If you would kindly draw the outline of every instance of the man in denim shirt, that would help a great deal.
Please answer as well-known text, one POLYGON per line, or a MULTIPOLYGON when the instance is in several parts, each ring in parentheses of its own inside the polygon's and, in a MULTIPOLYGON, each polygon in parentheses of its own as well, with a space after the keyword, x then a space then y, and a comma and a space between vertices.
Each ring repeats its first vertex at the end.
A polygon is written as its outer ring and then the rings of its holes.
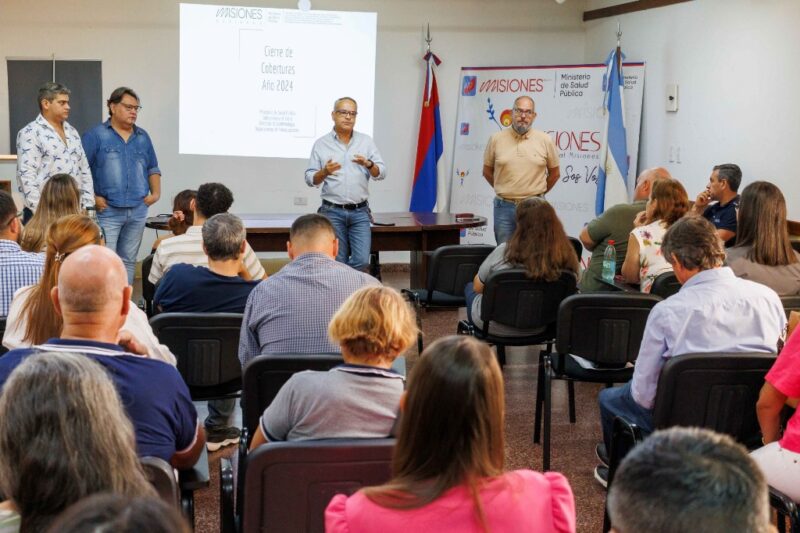
POLYGON ((133 283, 134 269, 146 221, 148 208, 160 198, 160 182, 161 174, 151 140, 146 131, 135 125, 138 112, 141 108, 138 96, 131 88, 119 87, 113 91, 107 102, 110 118, 85 133, 82 140, 92 173, 99 222, 105 233, 106 245, 117 253, 123 261, 127 270, 129 283, 133 283))

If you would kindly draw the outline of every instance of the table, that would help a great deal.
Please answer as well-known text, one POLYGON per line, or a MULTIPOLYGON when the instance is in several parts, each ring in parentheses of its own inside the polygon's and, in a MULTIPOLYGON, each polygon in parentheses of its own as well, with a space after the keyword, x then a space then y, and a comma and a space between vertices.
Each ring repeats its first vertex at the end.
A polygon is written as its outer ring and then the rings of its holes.
MULTIPOLYGON (((424 288, 426 283, 428 256, 425 252, 431 252, 437 248, 446 245, 459 244, 461 230, 466 228, 486 226, 486 217, 457 218, 454 214, 443 213, 392 212, 390 213, 373 213, 376 224, 372 226, 372 251, 411 251, 410 268, 411 272, 410 287, 415 288, 424 288)), ((237 214, 243 221, 247 230, 247 239, 251 247, 256 251, 286 252, 290 225, 302 214, 237 214)), ((148 218, 146 224, 149 228, 167 230, 166 222, 171 215, 161 215, 148 218)))

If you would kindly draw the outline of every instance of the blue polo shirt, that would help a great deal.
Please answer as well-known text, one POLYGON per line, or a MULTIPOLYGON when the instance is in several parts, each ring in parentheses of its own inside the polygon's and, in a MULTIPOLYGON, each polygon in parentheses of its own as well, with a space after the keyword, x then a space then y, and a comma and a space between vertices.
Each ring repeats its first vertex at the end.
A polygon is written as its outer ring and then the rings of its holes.
MULTIPOLYGON (((718 229, 723 229, 731 231, 735 234, 737 232, 737 213, 740 197, 738 195, 724 206, 717 202, 709 205, 702 215, 713 224, 718 229)), ((726 248, 735 244, 735 235, 725 243, 726 248)))
POLYGON ((136 207, 141 205, 144 198, 150 192, 149 175, 161 174, 154 149, 150 137, 144 129, 134 125, 133 132, 127 142, 114 130, 109 119, 87 131, 82 138, 82 144, 88 160, 93 180, 95 194, 106 199, 109 205, 116 207, 136 207))
POLYGON ((185 264, 177 264, 168 271, 159 283, 154 298, 154 304, 164 312, 218 312, 243 313, 250 293, 261 280, 245 280, 238 276, 225 276, 212 272, 209 268, 185 264))
POLYGON ((108 372, 115 385, 123 405, 135 429, 137 453, 140 457, 153 456, 169 461, 176 451, 184 451, 194 444, 198 421, 197 414, 186 385, 176 368, 164 362, 127 353, 118 345, 82 340, 69 340, 56 338, 36 347, 12 350, 0 358, 0 388, 4 385, 13 370, 27 357, 38 352, 66 352, 82 354, 100 363, 108 372))

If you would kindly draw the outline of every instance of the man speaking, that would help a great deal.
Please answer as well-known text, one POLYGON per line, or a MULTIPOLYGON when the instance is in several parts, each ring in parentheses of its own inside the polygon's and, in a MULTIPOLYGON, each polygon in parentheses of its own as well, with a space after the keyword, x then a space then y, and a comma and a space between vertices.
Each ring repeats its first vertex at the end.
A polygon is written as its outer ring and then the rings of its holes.
POLYGON ((357 112, 357 102, 348 96, 336 100, 332 114, 334 125, 333 130, 317 140, 313 146, 305 179, 309 186, 322 187, 322 205, 317 212, 328 218, 334 227, 339 246, 336 260, 359 270, 368 268, 371 243, 370 211, 368 204, 368 179, 381 180, 385 178, 385 165, 373 140, 367 135, 354 131, 357 112))

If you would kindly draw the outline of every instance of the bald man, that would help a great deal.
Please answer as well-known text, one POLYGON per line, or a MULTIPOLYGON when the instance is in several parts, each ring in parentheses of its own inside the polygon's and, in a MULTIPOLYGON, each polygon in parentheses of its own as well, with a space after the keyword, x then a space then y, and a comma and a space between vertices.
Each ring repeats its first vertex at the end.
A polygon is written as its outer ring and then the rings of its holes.
POLYGON ((156 456, 168 461, 178 469, 191 467, 198 459, 205 443, 205 437, 187 387, 177 370, 169 364, 146 357, 145 347, 123 328, 130 306, 131 287, 127 284, 127 273, 121 259, 108 248, 90 244, 67 256, 60 269, 58 285, 52 289, 51 298, 56 311, 64 319, 61 337, 48 340, 42 345, 10 351, 0 359, 0 387, 15 367, 26 358, 38 352, 69 352, 90 357, 108 369, 135 429, 137 452, 140 456, 156 456))
POLYGON ((585 248, 592 252, 590 264, 582 276, 580 286, 581 292, 593 292, 613 290, 601 282, 603 256, 609 241, 613 239, 617 257, 615 273, 619 274, 626 255, 629 234, 634 226, 634 220, 639 213, 645 210, 646 203, 652 189, 653 182, 658 179, 671 179, 670 173, 662 167, 646 169, 637 177, 633 203, 627 204, 618 204, 609 208, 598 217, 587 224, 582 230, 579 237, 585 248))

